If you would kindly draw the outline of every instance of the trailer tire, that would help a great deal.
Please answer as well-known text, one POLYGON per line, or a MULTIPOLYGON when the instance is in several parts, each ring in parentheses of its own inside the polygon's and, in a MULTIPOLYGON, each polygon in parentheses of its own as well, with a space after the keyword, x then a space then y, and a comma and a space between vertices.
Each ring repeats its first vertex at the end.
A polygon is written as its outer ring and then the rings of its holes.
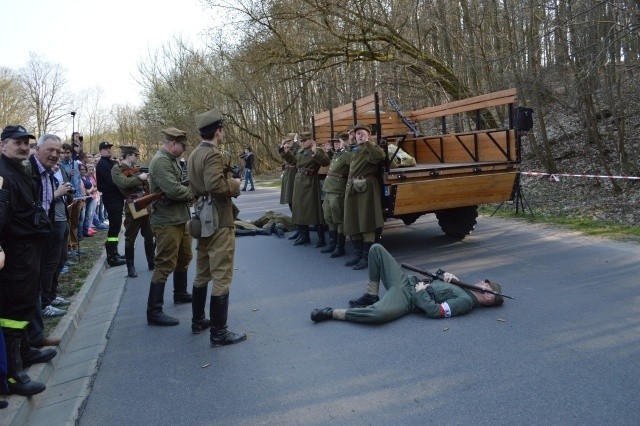
POLYGON ((405 214, 407 215, 398 216, 398 218, 402 220, 405 225, 410 225, 414 223, 422 214, 405 214))
POLYGON ((447 236, 458 239, 462 239, 473 231, 477 222, 476 219, 478 215, 477 210, 477 206, 471 206, 467 207, 463 207, 438 211, 436 215, 440 227, 447 236))

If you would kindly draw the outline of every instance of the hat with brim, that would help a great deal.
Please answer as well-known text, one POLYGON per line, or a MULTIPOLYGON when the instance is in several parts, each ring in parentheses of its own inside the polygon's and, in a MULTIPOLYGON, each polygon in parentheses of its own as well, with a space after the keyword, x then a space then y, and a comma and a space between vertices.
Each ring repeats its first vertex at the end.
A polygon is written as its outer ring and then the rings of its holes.
POLYGON ((174 140, 180 143, 184 144, 188 141, 187 140, 186 132, 177 128, 173 127, 169 127, 160 131, 166 136, 168 140, 174 140))
POLYGON ((130 145, 121 145, 119 147, 123 156, 134 154, 139 154, 139 151, 137 147, 130 145))
POLYGON ((27 131, 26 127, 19 125, 15 126, 6 126, 1 133, 0 140, 11 139, 19 139, 21 138, 36 139, 34 135, 27 131))
POLYGON ((355 132, 358 130, 366 130, 370 135, 371 131, 371 127, 369 125, 362 123, 357 123, 353 128, 352 130, 355 132))
POLYGON ((196 115, 195 119, 197 128, 201 134, 211 133, 223 126, 224 121, 222 116, 220 112, 214 108, 209 111, 196 115))
POLYGON ((99 150, 108 149, 112 147, 114 145, 106 141, 103 141, 99 143, 99 150))
POLYGON ((299 139, 301 142, 304 141, 311 139, 312 139, 312 133, 310 132, 303 132, 299 134, 299 139))

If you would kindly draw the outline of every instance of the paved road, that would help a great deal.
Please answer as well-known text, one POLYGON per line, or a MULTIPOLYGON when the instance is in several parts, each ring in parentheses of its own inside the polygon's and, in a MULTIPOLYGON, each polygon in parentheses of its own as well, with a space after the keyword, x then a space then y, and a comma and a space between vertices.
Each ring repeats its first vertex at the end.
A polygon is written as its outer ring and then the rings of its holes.
MULTIPOLYGON (((238 237, 228 328, 248 333, 247 342, 223 348, 210 348, 207 333, 195 336, 190 333, 191 306, 166 304, 166 312, 180 318, 181 325, 167 328, 149 327, 144 316, 150 273, 139 267, 139 279, 128 279, 90 395, 80 415, 79 424, 443 424, 637 424, 640 401, 640 246, 584 238, 575 234, 494 218, 481 218, 475 234, 459 243, 444 238, 432 216, 425 216, 410 226, 390 222, 385 230, 384 245, 400 260, 432 270, 442 267, 469 282, 486 277, 503 284, 504 293, 517 297, 500 308, 479 309, 464 317, 433 321, 416 314, 382 326, 366 326, 333 321, 315 324, 308 317, 313 307, 345 307, 347 299, 362 294, 367 280, 366 272, 344 268, 344 259, 330 259, 309 246, 295 249, 290 241, 272 236, 238 237)), ((279 209, 276 191, 262 189, 239 198, 242 219, 254 219, 267 209, 279 209)), ((191 266, 188 279, 193 280, 195 264, 191 266)))

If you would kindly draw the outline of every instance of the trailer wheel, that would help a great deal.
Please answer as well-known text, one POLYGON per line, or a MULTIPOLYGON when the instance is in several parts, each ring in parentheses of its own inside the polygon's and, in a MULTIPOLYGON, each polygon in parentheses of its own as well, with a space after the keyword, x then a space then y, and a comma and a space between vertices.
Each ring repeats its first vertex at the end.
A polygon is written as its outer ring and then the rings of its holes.
POLYGON ((478 215, 477 210, 477 206, 472 206, 468 207, 465 207, 443 210, 436 212, 436 216, 439 224, 443 232, 448 236, 459 239, 462 239, 473 231, 477 222, 476 219, 478 215))
POLYGON ((397 217, 402 220, 405 225, 410 225, 414 223, 421 215, 422 214, 406 214, 408 215, 404 215, 397 217))

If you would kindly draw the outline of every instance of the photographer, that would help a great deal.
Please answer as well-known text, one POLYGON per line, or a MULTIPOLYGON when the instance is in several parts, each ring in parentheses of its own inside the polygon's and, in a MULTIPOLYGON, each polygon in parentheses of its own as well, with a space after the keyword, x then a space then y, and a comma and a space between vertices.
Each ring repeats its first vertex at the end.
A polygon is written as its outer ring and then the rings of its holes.
POLYGON ((255 191, 252 173, 254 165, 254 155, 251 147, 246 147, 243 154, 241 156, 245 162, 245 168, 244 185, 242 191, 247 191, 247 183, 250 182, 251 186, 250 191, 255 191))

